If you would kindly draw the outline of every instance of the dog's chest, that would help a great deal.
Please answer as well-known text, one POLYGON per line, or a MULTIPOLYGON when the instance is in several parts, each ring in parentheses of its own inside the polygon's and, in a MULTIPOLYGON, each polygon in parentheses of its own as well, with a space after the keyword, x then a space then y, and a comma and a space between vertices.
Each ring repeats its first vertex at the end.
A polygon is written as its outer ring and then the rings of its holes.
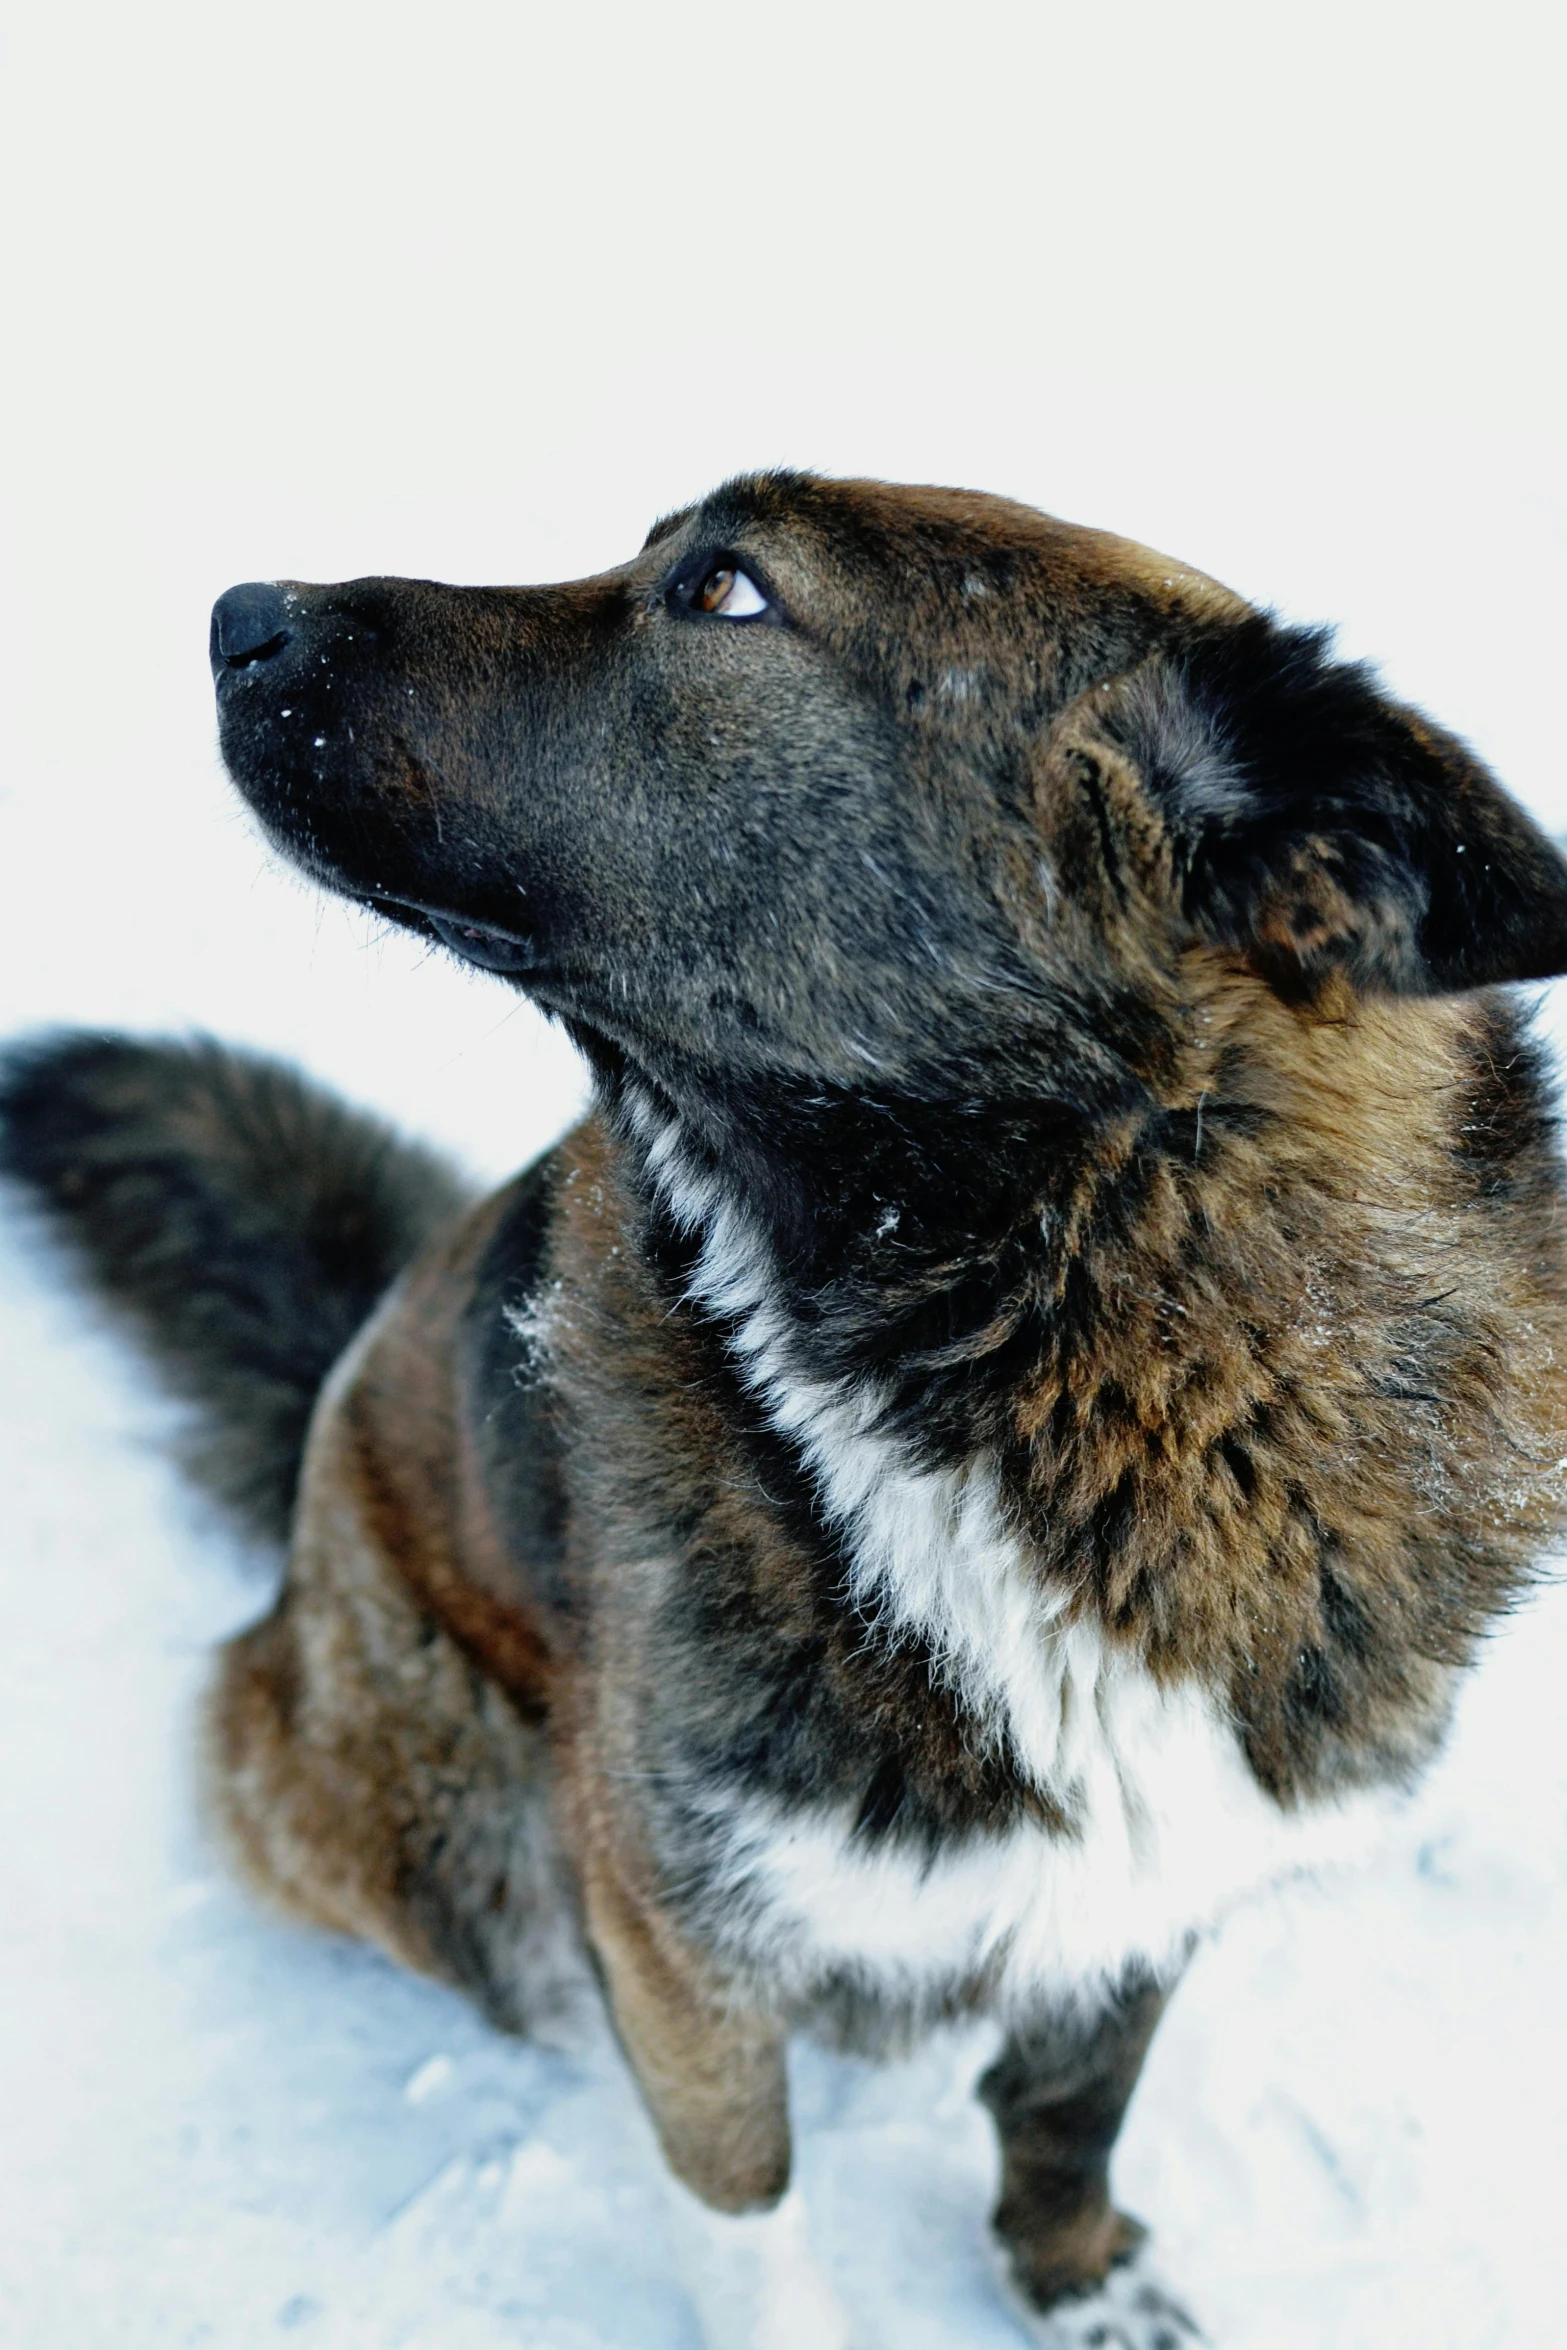
POLYGON ((997 1829, 981 1818, 939 1838, 868 1834, 859 1807, 739 1800, 727 1821, 726 1860, 738 1929, 799 1991, 846 1972, 898 1998, 950 1981, 985 1980, 1018 2005, 1118 1977, 1133 1964, 1172 1974, 1193 1936, 1249 1892, 1366 1849, 1391 1807, 1385 1792, 1286 1809, 1258 1783, 1220 1698, 1195 1679, 1161 1684, 1134 1653, 1041 1584, 1006 1520, 993 1470, 981 1460, 962 1470, 924 1469, 868 1422, 863 1401, 782 1376, 769 1384, 773 1414, 810 1460, 829 1508, 845 1531, 853 1600, 876 1638, 917 1637, 946 1696, 1040 1800, 1036 1810, 997 1829))
MULTIPOLYGON (((1052 1684, 1054 1761, 1044 1785, 1067 1822, 1062 1829, 1032 1819, 927 1845, 865 1835, 851 1806, 792 1806, 746 1797, 722 1806, 723 1932, 735 1949, 800 1997, 844 1974, 891 1998, 916 2000, 946 1984, 988 1981, 1004 2003, 1018 2006, 1118 1978, 1131 1964, 1173 1974, 1192 1936, 1246 1895, 1295 1873, 1356 1856, 1374 1836, 1390 1800, 1377 1794, 1299 1812, 1282 1810, 1256 1783, 1216 1706, 1196 1689, 1162 1691, 1142 1669, 1112 1657, 1099 1635, 1078 1628, 1043 1634, 1033 1678, 1052 1684)), ((1028 1726, 1037 1734, 1047 1727, 1037 1712, 1028 1726)))
POLYGON ((847 1970, 897 1992, 944 1979, 986 1977, 1019 1998, 1120 1974, 1132 1961, 1171 1970, 1194 1933, 1249 1891, 1362 1848, 1389 1806, 1384 1793, 1285 1809, 1255 1779, 1220 1699, 1196 1679, 1161 1684, 1127 1647, 1040 1582, 1002 1503, 995 1466, 982 1455, 959 1467, 927 1467, 886 1427, 875 1387, 816 1374, 782 1303, 765 1246, 717 1189, 680 1180, 678 1155, 668 1150, 663 1175, 683 1219, 706 1234, 691 1294, 729 1321, 731 1357, 777 1431, 793 1445, 841 1542, 849 1601, 867 1643, 917 1641, 946 1700, 956 1700, 976 1745, 1005 1756, 1009 1771, 1040 1799, 1032 1812, 994 1826, 977 1816, 938 1836, 873 1832, 855 1790, 804 1802, 738 1786, 707 1791, 719 1857, 720 1931, 757 1963, 800 1990, 847 1970))

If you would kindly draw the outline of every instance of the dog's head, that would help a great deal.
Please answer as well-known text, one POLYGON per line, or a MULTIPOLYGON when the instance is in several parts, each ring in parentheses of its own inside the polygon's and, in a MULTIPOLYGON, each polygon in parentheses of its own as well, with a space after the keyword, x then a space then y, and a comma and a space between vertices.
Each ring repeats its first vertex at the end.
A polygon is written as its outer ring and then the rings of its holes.
POLYGON ((1202 576, 1119 540, 980 495, 776 474, 741 480, 658 525, 634 561, 565 587, 469 589, 398 580, 235 588, 215 608, 212 645, 227 765, 273 836, 319 878, 525 987, 608 1066, 629 1064, 677 1100, 693 1090, 878 1091, 935 1102, 1056 1090, 1085 1103, 1158 1079, 1178 1017, 1183 959, 1206 947, 1308 1008, 1336 990, 1411 994, 1542 976, 1567 968, 1567 864, 1468 752, 1330 656, 1321 633, 1284 629, 1202 576))

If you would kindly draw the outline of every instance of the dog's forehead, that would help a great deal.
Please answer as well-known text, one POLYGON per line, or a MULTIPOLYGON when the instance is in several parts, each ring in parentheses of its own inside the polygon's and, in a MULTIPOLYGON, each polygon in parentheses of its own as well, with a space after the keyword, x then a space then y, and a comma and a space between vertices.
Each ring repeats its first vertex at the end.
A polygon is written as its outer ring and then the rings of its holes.
POLYGON ((801 547, 817 547, 846 561, 965 554, 1027 555, 1041 550, 1067 528, 1021 504, 986 493, 776 470, 733 477, 701 500, 659 520, 648 535, 647 547, 698 540, 718 545, 783 537, 801 547))
POLYGON ((1084 592, 1130 592, 1181 613, 1235 617, 1249 610, 1243 599, 1197 568, 1113 533, 1071 523, 1024 504, 988 493, 937 486, 775 471, 735 477, 703 499, 661 518, 648 534, 644 551, 661 547, 673 554, 699 544, 725 548, 777 543, 823 564, 857 571, 964 566, 977 589, 1026 573, 1084 592))

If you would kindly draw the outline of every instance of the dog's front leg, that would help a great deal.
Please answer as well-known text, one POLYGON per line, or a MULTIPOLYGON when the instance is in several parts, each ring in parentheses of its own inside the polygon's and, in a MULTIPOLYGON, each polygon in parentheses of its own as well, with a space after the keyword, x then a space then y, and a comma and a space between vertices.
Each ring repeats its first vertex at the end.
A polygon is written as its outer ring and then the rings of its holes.
POLYGON ((743 2004, 611 1852, 603 1847, 584 1857, 583 1888, 588 1936, 599 1965, 617 2031, 661 2140, 670 2168, 704 2204, 722 2213, 770 2210, 786 2192, 791 2158, 784 2038, 776 2025, 743 2004))
POLYGON ((791 2157, 784 2038, 776 2026, 738 2001, 646 1895, 636 1890, 610 1854, 600 1850, 583 1870, 586 1922, 620 2038, 675 2176, 670 2197, 682 2264, 713 2350, 851 2350, 849 2326, 835 2295, 811 2259, 800 2192, 787 2192, 791 2157))
POLYGON ((1013 2033, 979 2087, 996 2120, 1002 2151, 1002 2189, 994 2221, 1023 2299, 1032 2311, 1051 2314, 1040 2338, 1063 2349, 1080 2342, 1124 2343, 1128 2350, 1179 2350, 1200 2337, 1188 2315, 1153 2279, 1130 2266, 1146 2231, 1112 2206, 1109 2185, 1109 2158, 1169 1992, 1145 1976, 1130 1982, 1098 2013, 1064 2009, 1013 2033))

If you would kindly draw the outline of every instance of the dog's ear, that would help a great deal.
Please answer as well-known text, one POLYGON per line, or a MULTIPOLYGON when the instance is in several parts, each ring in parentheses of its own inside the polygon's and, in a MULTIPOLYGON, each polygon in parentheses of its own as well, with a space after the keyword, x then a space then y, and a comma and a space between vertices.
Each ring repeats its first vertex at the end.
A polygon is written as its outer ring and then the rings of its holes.
POLYGON ((1134 762, 1169 831, 1182 910, 1196 937, 1244 953, 1284 994, 1311 997, 1335 971, 1366 991, 1420 994, 1547 977, 1567 971, 1567 861, 1463 745, 1383 695, 1366 669, 1331 660, 1326 631, 1287 629, 1259 614, 1206 633, 1176 656, 1156 656, 1122 683, 1110 729, 1134 762))

